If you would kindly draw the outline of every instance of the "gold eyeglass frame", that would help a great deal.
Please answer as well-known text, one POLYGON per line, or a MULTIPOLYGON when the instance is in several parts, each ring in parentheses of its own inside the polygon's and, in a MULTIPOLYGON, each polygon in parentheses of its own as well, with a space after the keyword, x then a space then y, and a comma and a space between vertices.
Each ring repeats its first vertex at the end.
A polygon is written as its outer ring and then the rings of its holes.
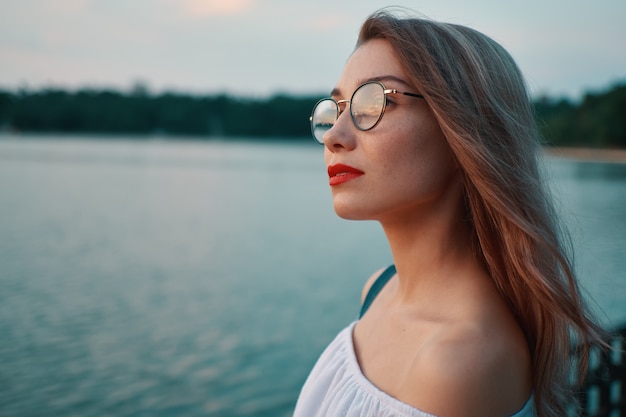
POLYGON ((340 105, 350 103, 353 101, 354 97, 359 90, 365 86, 373 84, 378 84, 382 89, 384 97, 385 95, 379 117, 371 127, 365 128, 360 127, 356 122, 354 114, 352 112, 352 108, 350 105, 350 114, 353 125, 360 131, 367 131, 372 129, 378 125, 384 116, 387 102, 386 97, 389 94, 399 94, 424 99, 424 96, 420 94, 398 91, 397 89, 386 89, 383 83, 375 80, 371 80, 364 83, 357 87, 353 93, 350 100, 336 100, 331 97, 324 98, 320 100, 314 105, 313 110, 309 119, 311 126, 311 132, 314 138, 318 143, 323 144, 323 140, 319 140, 315 135, 315 128, 313 124, 313 118, 317 109, 319 104, 328 101, 334 102, 337 110, 337 114, 335 118, 335 123, 339 117, 345 110, 340 110, 340 105))

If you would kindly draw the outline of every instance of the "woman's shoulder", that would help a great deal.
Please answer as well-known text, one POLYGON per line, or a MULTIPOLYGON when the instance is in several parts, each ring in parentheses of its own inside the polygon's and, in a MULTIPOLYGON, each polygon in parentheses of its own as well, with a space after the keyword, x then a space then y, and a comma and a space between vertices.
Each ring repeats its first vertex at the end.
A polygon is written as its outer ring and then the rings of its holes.
MULTIPOLYGON (((400 335, 383 331, 387 337, 398 337, 398 344, 408 342, 407 348, 396 352, 402 359, 401 370, 394 368, 402 377, 403 383, 400 392, 392 392, 400 400, 414 407, 435 415, 450 416, 512 416, 526 404, 532 390, 531 363, 526 339, 509 309, 499 295, 488 286, 479 286, 459 291, 462 296, 417 306, 418 313, 403 315, 402 326, 391 326, 407 330, 400 335)), ((387 310, 378 308, 375 313, 360 323, 364 334, 380 334, 380 329, 389 327, 389 316, 382 317, 387 310)), ((362 294, 363 300, 385 268, 371 274, 365 283, 362 294)), ((383 294, 380 298, 385 308, 385 301, 390 301, 383 294)), ((386 381, 384 377, 375 379, 374 383, 386 381)), ((362 351, 366 357, 366 350, 363 344, 362 351)))
POLYGON ((447 326, 435 334, 420 348, 420 352, 412 366, 411 376, 415 389, 413 402, 432 414, 448 416, 505 416, 514 414, 523 407, 530 395, 531 390, 530 359, 525 340, 513 330, 490 328, 490 322, 463 322, 447 326))

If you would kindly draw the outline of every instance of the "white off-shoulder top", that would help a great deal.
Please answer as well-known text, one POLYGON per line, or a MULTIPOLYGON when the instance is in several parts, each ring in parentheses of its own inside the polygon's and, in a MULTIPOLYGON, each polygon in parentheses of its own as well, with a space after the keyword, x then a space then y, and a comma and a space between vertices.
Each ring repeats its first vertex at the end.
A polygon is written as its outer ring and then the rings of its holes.
MULTIPOLYGON (((352 338, 353 329, 357 322, 355 321, 338 334, 322 354, 307 379, 302 389, 295 408, 294 417, 333 417, 337 416, 346 417, 436 417, 431 414, 422 411, 400 401, 380 390, 363 375, 357 361, 352 338)), ((535 410, 531 396, 522 409, 510 417, 535 417, 535 410)))

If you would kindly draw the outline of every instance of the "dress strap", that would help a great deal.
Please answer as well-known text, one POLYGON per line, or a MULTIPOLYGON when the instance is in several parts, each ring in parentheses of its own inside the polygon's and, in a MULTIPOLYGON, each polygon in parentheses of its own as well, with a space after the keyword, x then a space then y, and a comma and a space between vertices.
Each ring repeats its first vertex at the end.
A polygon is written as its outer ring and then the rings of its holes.
POLYGON ((395 275, 396 271, 395 265, 391 265, 382 272, 372 285, 369 290, 362 305, 361 310, 359 315, 359 319, 363 316, 370 306, 378 294, 390 279, 395 275))

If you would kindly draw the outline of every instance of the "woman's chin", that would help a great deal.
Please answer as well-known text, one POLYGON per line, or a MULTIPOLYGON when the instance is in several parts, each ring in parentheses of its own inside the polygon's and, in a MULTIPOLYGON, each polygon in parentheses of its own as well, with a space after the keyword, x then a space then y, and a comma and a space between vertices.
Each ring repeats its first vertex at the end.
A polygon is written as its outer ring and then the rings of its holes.
POLYGON ((361 208, 351 207, 347 207, 343 205, 339 205, 335 204, 334 207, 335 213, 341 218, 347 220, 371 220, 371 216, 368 216, 366 212, 361 208))

